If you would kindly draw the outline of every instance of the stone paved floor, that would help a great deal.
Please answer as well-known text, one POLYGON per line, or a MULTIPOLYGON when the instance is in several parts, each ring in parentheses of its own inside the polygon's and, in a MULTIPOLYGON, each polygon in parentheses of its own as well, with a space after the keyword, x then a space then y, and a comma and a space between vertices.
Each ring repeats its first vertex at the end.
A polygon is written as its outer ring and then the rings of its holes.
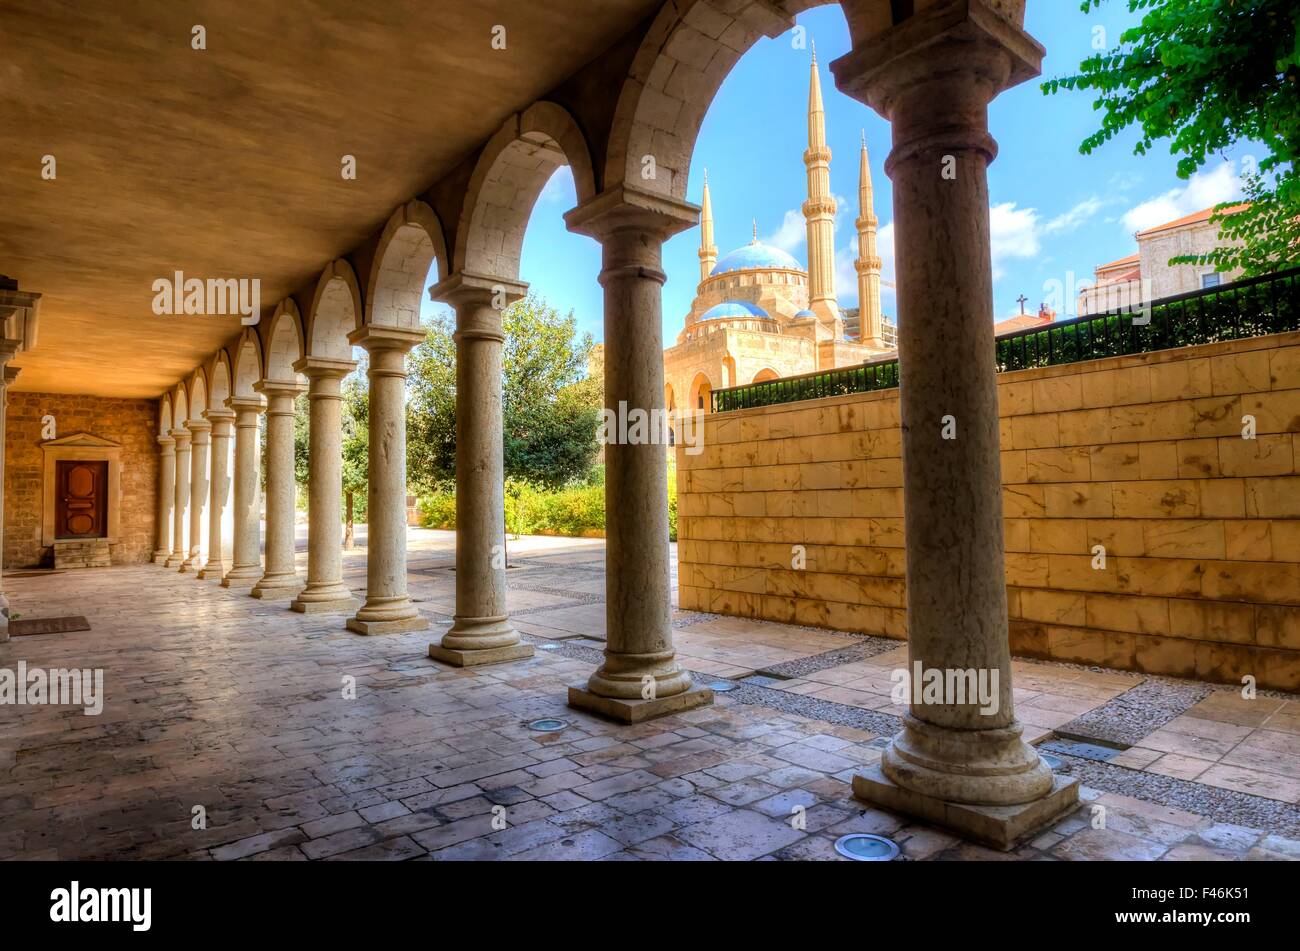
MULTIPOLYGON (((781 625, 677 612, 675 631, 683 665, 707 677, 756 678, 707 708, 633 727, 610 724, 564 707, 564 686, 590 674, 603 634, 603 541, 526 538, 511 544, 510 603, 519 627, 545 649, 527 662, 466 672, 428 660, 426 645, 448 625, 454 602, 453 535, 414 531, 410 588, 434 623, 432 632, 367 638, 345 632, 339 618, 302 616, 151 565, 11 578, 6 584, 15 610, 29 617, 84 613, 94 628, 88 632, 20 637, 0 647, 0 666, 104 668, 107 700, 99 717, 66 707, 0 706, 0 858, 387 859, 836 859, 834 839, 854 830, 888 834, 908 859, 1269 859, 1300 858, 1296 701, 1273 695, 1247 704, 1230 691, 1214 690, 1103 765, 1062 757, 1085 777, 1084 804, 1030 844, 1006 856, 853 801, 847 783, 856 769, 879 758, 882 738, 895 723, 887 673, 906 657, 893 642, 781 625), (522 724, 542 716, 564 717, 571 725, 556 735, 530 732, 522 724), (193 829, 196 806, 206 812, 206 828, 193 829), (1252 825, 1230 820, 1240 815, 1263 817, 1252 825), (801 807, 804 829, 790 822, 801 807)), ((1102 708, 1145 679, 1136 675, 1017 660, 1017 709, 1035 739, 1052 742, 1052 730, 1082 712, 1102 708)), ((344 556, 348 583, 364 589, 364 550, 344 556)))

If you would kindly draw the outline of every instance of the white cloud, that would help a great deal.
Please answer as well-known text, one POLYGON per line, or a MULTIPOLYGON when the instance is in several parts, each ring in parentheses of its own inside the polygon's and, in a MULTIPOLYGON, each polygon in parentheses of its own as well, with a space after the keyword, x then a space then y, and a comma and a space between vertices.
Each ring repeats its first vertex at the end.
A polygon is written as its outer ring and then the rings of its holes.
POLYGON ((1038 254, 1041 247, 1039 231, 1040 217, 1034 208, 1017 208, 1015 202, 1005 202, 990 207, 990 228, 991 252, 994 280, 1000 278, 1005 272, 1001 265, 1003 261, 1013 258, 1030 258, 1038 254))
POLYGON ((571 168, 567 165, 561 165, 554 172, 543 187, 538 197, 537 205, 557 203, 567 199, 571 203, 576 200, 576 192, 571 168))
POLYGON ((801 210, 794 209, 785 211, 781 224, 774 232, 761 238, 761 242, 791 253, 806 243, 806 224, 801 210))
POLYGON ((1068 211, 1051 219, 1045 223, 1042 230, 1044 234, 1063 233, 1068 233, 1076 230, 1091 218, 1108 203, 1097 196, 1093 196, 1080 202, 1068 211))
POLYGON ((1240 196, 1240 181, 1231 160, 1207 170, 1194 173, 1185 186, 1178 187, 1140 203, 1125 213, 1121 219, 1126 231, 1133 233, 1171 221, 1240 196))

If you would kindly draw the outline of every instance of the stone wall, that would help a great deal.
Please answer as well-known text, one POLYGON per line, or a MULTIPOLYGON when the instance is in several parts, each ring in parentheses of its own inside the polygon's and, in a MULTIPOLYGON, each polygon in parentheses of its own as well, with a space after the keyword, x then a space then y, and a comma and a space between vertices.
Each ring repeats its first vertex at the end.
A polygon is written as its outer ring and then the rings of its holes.
MULTIPOLYGON (((1300 690, 1300 334, 1291 334, 1004 374, 999 377, 1007 574, 1013 651, 1022 655, 1229 682, 1251 674, 1260 685, 1300 690), (1242 439, 1243 415, 1256 417, 1257 439, 1242 439), (1094 545, 1105 547, 1105 567, 1094 567, 1094 545)), ((705 451, 694 457, 678 451, 680 608, 906 637, 905 574, 898 395, 893 390, 711 415, 705 420, 705 451), (792 567, 802 545, 807 565, 792 567)))
POLYGON ((8 569, 52 564, 52 547, 42 546, 41 531, 43 484, 42 416, 54 415, 59 438, 83 432, 122 444, 120 531, 118 542, 111 546, 113 564, 147 562, 155 544, 156 486, 158 475, 158 445, 155 438, 159 408, 157 400, 119 399, 71 395, 10 392, 8 404, 5 455, 4 567, 8 569))

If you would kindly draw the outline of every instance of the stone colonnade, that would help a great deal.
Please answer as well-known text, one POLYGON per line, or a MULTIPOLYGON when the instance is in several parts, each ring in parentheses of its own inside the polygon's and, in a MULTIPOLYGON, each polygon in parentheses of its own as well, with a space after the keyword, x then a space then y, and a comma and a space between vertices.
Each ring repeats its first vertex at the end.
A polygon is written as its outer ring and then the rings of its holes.
MULTIPOLYGON (((854 777, 858 797, 951 827, 973 838, 1003 847, 1020 840, 1077 802, 1077 782, 1055 777, 1023 739, 1013 706, 1005 588, 992 320, 987 166, 997 152, 987 127, 987 106, 1000 91, 1037 74, 1043 51, 1017 23, 982 0, 935 5, 862 42, 831 66, 839 89, 875 108, 893 123, 893 147, 885 170, 893 182, 897 251, 910 668, 997 674, 998 702, 992 711, 967 702, 914 703, 878 765, 854 777), (948 417, 956 421, 957 439, 942 438, 948 417)), ((511 624, 506 604, 501 419, 501 308, 526 290, 516 280, 454 268, 430 293, 455 307, 457 360, 457 578, 455 623, 428 653, 457 667, 517 661, 533 653, 511 624)), ((665 472, 661 446, 613 444, 606 447, 607 639, 603 662, 586 682, 569 687, 569 704, 629 723, 676 712, 713 701, 676 662, 672 638, 665 472)), ((311 402, 311 520, 306 585, 294 566, 293 407, 299 384, 265 380, 255 387, 267 400, 267 532, 265 567, 257 577, 256 407, 231 400, 236 415, 235 536, 227 586, 252 582, 255 598, 293 598, 297 610, 350 612, 357 607, 340 574, 338 387, 351 362, 305 358, 294 367, 309 378, 311 402)), ((615 183, 566 214, 566 225, 601 242, 606 354, 605 405, 627 411, 663 409, 661 306, 663 241, 697 221, 698 208, 656 191, 615 183)), ((403 359, 420 335, 363 327, 349 338, 371 352, 370 536, 366 600, 346 626, 364 635, 426 627, 405 590, 403 359)), ((189 502, 205 485, 190 466, 206 450, 200 429, 174 429, 160 440, 164 470, 159 519, 171 509, 176 534, 167 564, 183 564, 195 545, 184 543, 189 502)))

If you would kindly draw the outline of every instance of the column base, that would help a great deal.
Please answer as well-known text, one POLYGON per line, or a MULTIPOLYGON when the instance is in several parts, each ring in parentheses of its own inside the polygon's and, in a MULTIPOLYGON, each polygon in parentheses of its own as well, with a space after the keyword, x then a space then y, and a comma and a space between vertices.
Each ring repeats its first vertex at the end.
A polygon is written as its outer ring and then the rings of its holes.
POLYGON ((625 724, 634 724, 712 704, 714 697, 712 689, 695 683, 683 692, 650 700, 606 697, 592 692, 586 683, 569 685, 567 704, 571 707, 588 711, 625 724))
POLYGON ((200 570, 195 564, 193 558, 188 558, 181 562, 178 569, 179 573, 191 573, 200 570))
POLYGON ((366 635, 380 635, 428 630, 429 624, 428 618, 420 617, 391 621, 366 621, 355 617, 348 619, 346 625, 348 629, 356 633, 366 635))
POLYGON ((964 837, 1001 851, 1008 851, 1032 837, 1077 806, 1079 798, 1079 782, 1078 778, 1055 775, 1052 787, 1046 795, 1028 803, 1005 806, 986 806, 951 802, 903 788, 887 777, 878 763, 853 776, 852 787, 855 798, 889 811, 921 819, 955 832, 964 837))
POLYGON ((361 602, 357 599, 349 596, 323 600, 312 599, 304 600, 300 592, 300 596, 291 602, 290 607, 295 612, 314 615, 319 614, 354 613, 360 608, 361 602))
POLYGON ((250 588, 257 585, 262 576, 262 568, 257 568, 241 572, 241 569, 236 568, 227 573, 221 580, 221 586, 227 588, 250 588))
POLYGON ((260 580, 256 583, 249 593, 251 597, 266 600, 278 600, 286 598, 295 598, 303 592, 304 584, 301 580, 291 577, 283 579, 260 580))
POLYGON ((431 658, 456 667, 481 666, 531 658, 535 652, 533 644, 521 643, 499 647, 488 647, 472 649, 448 648, 438 644, 430 644, 428 653, 431 658))
POLYGON ((170 557, 168 553, 164 552, 154 552, 151 559, 153 564, 158 565, 166 565, 170 557))
POLYGON ((223 579, 225 573, 219 564, 213 564, 209 563, 202 568, 197 574, 198 580, 219 580, 223 579))
POLYGON ((178 555, 173 553, 167 557, 165 561, 162 563, 165 568, 176 568, 181 565, 182 565, 185 559, 183 555, 178 555))

